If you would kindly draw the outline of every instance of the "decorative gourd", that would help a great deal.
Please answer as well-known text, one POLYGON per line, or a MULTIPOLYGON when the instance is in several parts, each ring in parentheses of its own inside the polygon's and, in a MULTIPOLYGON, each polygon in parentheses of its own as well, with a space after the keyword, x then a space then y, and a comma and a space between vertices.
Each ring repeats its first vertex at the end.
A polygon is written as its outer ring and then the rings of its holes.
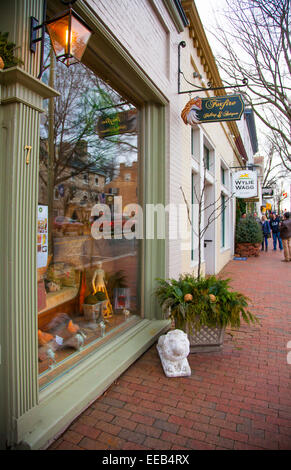
POLYGON ((99 301, 103 301, 107 300, 107 298, 105 292, 101 291, 98 291, 94 296, 97 300, 97 301, 101 302, 99 301))
POLYGON ((87 296, 84 301, 84 304, 93 305, 97 303, 98 301, 98 300, 94 294, 91 294, 87 296))
POLYGON ((184 299, 185 302, 188 302, 193 300, 193 296, 189 293, 187 294, 185 294, 184 299))

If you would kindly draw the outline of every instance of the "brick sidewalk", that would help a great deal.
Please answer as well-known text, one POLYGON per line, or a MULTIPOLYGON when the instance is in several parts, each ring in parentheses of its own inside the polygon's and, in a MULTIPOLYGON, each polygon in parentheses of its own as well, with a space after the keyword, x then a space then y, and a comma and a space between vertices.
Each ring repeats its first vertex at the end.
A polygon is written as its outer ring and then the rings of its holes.
POLYGON ((193 376, 185 378, 168 378, 164 375, 155 345, 140 358, 97 400, 48 448, 56 450, 108 449, 153 449, 157 450, 172 449, 291 449, 291 364, 287 365, 287 342, 291 340, 291 263, 279 262, 284 256, 279 252, 270 251, 248 261, 230 261, 221 274, 234 280, 231 285, 251 298, 250 309, 261 318, 261 326, 242 326, 239 331, 227 331, 223 351, 218 353, 193 354, 188 357, 193 376))

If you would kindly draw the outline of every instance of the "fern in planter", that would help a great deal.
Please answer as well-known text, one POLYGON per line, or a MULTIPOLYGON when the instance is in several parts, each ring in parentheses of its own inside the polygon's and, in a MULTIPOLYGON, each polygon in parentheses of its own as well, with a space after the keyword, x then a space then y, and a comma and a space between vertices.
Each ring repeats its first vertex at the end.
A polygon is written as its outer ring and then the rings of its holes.
POLYGON ((229 286, 230 279, 223 280, 213 276, 198 279, 190 274, 180 276, 178 280, 172 279, 166 280, 162 279, 158 279, 158 286, 155 291, 157 298, 165 313, 170 309, 170 317, 175 323, 176 328, 186 330, 187 325, 199 330, 203 326, 224 328, 228 326, 239 328, 242 320, 248 324, 258 322, 257 317, 247 310, 248 304, 248 298, 242 294, 231 290, 229 286))
POLYGON ((263 237, 262 230, 260 225, 253 216, 249 215, 244 219, 240 219, 237 224, 236 231, 236 243, 262 243, 263 237))
POLYGON ((4 63, 4 69, 5 69, 19 65, 24 63, 23 62, 22 60, 14 56, 15 48, 16 50, 16 46, 17 45, 12 42, 8 41, 8 38, 9 32, 3 33, 0 32, 0 56, 2 59, 4 63))

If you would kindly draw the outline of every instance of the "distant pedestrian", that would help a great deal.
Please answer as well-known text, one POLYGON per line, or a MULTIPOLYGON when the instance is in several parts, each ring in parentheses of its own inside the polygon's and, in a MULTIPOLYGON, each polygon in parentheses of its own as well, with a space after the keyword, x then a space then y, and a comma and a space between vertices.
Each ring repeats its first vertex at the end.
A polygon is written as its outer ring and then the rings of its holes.
POLYGON ((260 219, 255 211, 253 214, 253 216, 258 223, 260 223, 260 219))
POLYGON ((273 250, 276 251, 277 247, 277 239, 280 251, 284 250, 283 249, 283 246, 282 241, 280 235, 279 224, 280 226, 280 220, 279 216, 276 215, 276 213, 272 213, 272 215, 270 221, 270 225, 272 233, 273 243, 273 250))
POLYGON ((263 239, 261 252, 262 250, 263 252, 265 247, 265 251, 268 251, 268 238, 272 237, 271 236, 271 231, 270 227, 269 222, 264 215, 263 215, 261 219, 261 224, 263 235, 263 239))
POLYGON ((285 212, 283 218, 283 220, 280 225, 280 235, 282 240, 284 252, 284 259, 280 261, 286 262, 291 261, 291 223, 290 214, 289 212, 285 212))

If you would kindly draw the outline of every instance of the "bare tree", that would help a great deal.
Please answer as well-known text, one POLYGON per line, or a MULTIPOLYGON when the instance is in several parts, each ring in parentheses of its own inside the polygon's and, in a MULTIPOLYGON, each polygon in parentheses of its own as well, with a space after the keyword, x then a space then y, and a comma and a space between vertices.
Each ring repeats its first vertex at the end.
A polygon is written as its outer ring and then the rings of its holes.
POLYGON ((98 135, 96 124, 104 111, 115 113, 121 110, 131 108, 130 103, 124 103, 124 99, 108 85, 82 64, 78 64, 69 68, 55 61, 52 48, 48 54, 49 64, 46 69, 43 79, 59 92, 60 96, 56 98, 50 98, 47 103, 47 111, 44 115, 41 126, 40 165, 40 179, 42 184, 46 189, 46 197, 49 215, 49 253, 53 252, 52 222, 53 218, 54 188, 65 183, 67 188, 63 188, 63 196, 64 207, 67 207, 77 191, 72 191, 70 179, 90 172, 94 173, 99 172, 105 175, 106 180, 112 179, 119 165, 119 157, 126 157, 137 153, 136 138, 131 139, 128 135, 110 135, 103 138, 98 135))
POLYGON ((227 8, 225 12, 225 20, 222 25, 217 25, 214 35, 219 44, 223 47, 223 53, 218 55, 217 59, 224 81, 228 85, 239 84, 243 76, 249 80, 246 90, 242 92, 247 105, 251 106, 255 114, 267 128, 269 137, 286 170, 291 171, 291 157, 290 152, 291 138, 290 134, 291 124, 291 104, 290 100, 291 80, 291 60, 290 21, 290 0, 226 0, 227 8))
POLYGON ((191 214, 190 206, 183 189, 181 185, 180 187, 187 210, 187 215, 192 231, 198 239, 198 259, 197 278, 200 279, 201 275, 202 253, 202 244, 205 235, 210 226, 220 217, 226 208, 226 204, 232 199, 234 193, 226 197, 223 203, 221 199, 221 195, 215 200, 208 204, 205 201, 205 195, 207 183, 205 161, 204 164, 203 181, 202 186, 197 189, 194 184, 193 190, 195 198, 193 202, 198 205, 198 210, 197 231, 195 230, 191 214))
POLYGON ((263 179, 262 186, 264 188, 271 188, 277 185, 277 183, 288 176, 289 171, 285 167, 282 162, 275 150, 275 146, 270 140, 269 144, 269 148, 267 150, 267 157, 265 163, 263 179))

